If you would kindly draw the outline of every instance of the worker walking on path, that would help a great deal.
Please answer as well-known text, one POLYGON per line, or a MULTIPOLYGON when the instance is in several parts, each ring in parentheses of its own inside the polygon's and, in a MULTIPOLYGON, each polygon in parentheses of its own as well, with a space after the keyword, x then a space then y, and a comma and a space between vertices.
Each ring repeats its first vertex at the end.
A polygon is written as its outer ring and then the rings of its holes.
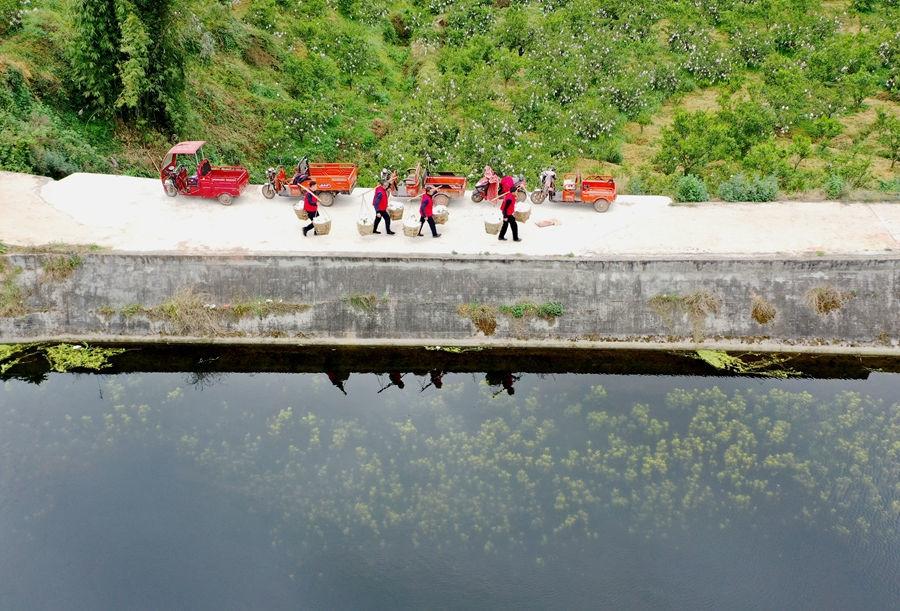
POLYGON ((313 193, 317 184, 314 180, 310 181, 310 182, 304 198, 304 210, 307 212, 310 223, 303 228, 303 234, 305 238, 309 231, 314 229, 314 223, 313 221, 318 214, 318 197, 313 193))
POLYGON ((441 236, 437 233, 436 224, 433 215, 433 198, 434 188, 428 185, 425 192, 422 197, 420 207, 420 226, 418 236, 421 236, 424 225, 427 221, 432 233, 432 237, 436 238, 441 236))
POLYGON ((386 232, 389 236, 396 233, 390 229, 391 220, 387 210, 389 196, 387 191, 385 182, 380 182, 375 191, 373 201, 373 206, 375 209, 375 216, 373 233, 379 234, 381 233, 378 229, 379 223, 383 218, 386 232))
POLYGON ((517 223, 514 214, 515 214, 516 194, 508 190, 503 196, 501 207, 501 213, 503 217, 503 223, 498 238, 501 242, 506 240, 505 236, 508 226, 512 231, 513 241, 519 242, 521 240, 518 235, 517 223))

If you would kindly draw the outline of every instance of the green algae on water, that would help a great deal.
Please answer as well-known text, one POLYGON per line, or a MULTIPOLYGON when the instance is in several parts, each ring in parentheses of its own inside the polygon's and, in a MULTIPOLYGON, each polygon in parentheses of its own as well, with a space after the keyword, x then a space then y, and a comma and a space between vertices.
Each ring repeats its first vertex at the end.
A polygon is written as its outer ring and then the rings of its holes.
POLYGON ((45 348, 45 354, 51 365, 52 370, 58 372, 65 372, 76 369, 100 370, 111 366, 108 359, 126 351, 120 348, 103 348, 86 345, 70 344, 63 343, 45 348))
MULTIPOLYGON (((696 353, 697 357, 717 369, 743 374, 748 374, 779 378, 784 378, 801 375, 800 372, 790 369, 779 369, 775 367, 786 362, 789 357, 771 355, 751 361, 745 361, 740 356, 732 355, 720 350, 698 349, 696 353)), ((749 352, 747 356, 760 356, 749 352)))
POLYGON ((20 362, 25 353, 33 345, 29 344, 0 344, 0 374, 6 373, 10 369, 20 362))

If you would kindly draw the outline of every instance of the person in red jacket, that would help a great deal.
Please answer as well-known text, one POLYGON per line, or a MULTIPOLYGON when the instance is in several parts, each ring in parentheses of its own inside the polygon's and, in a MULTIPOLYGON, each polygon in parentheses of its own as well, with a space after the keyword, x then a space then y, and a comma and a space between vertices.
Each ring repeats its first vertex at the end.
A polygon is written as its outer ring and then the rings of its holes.
POLYGON ((421 237, 423 227, 426 222, 428 223, 434 238, 440 237, 436 229, 436 224, 433 217, 433 200, 434 188, 431 186, 427 186, 421 200, 420 209, 420 226, 418 234, 421 237))
POLYGON ((509 175, 504 175, 500 181, 499 190, 498 195, 503 195, 512 191, 515 184, 513 177, 509 175))
POLYGON ((517 222, 514 215, 515 211, 516 195, 514 192, 507 191, 503 196, 501 204, 501 213, 503 217, 503 222, 498 239, 504 242, 506 233, 508 227, 512 229, 513 240, 517 242, 522 240, 518 236, 517 222))
POLYGON ((389 214, 387 212, 388 201, 387 180, 381 183, 376 187, 373 201, 373 205, 376 214, 374 222, 374 228, 373 233, 379 234, 382 233, 378 230, 379 222, 384 218, 386 232, 389 236, 396 233, 389 228, 391 223, 389 214))
POLYGON ((307 213, 310 221, 308 225, 303 228, 303 233, 304 237, 308 235, 308 232, 314 228, 313 220, 318 214, 318 198, 314 193, 317 183, 313 179, 309 184, 304 199, 304 209, 307 213))

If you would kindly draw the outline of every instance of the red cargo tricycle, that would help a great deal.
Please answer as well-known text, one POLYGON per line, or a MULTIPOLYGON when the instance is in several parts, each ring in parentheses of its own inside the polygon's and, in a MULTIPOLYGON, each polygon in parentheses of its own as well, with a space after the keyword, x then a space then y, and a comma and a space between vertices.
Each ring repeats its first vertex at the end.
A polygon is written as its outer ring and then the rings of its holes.
POLYGON ((166 194, 172 198, 179 194, 209 198, 216 198, 223 205, 231 205, 233 198, 238 197, 249 183, 249 173, 246 168, 238 166, 212 166, 201 150, 205 141, 188 141, 178 143, 169 150, 163 160, 160 176, 166 194), (181 163, 180 155, 193 155, 193 173, 189 173, 188 168, 181 163))
POLYGON ((419 196, 423 193, 426 186, 433 186, 437 192, 434 196, 433 201, 435 205, 447 205, 451 199, 461 198, 465 194, 467 180, 465 175, 443 171, 432 173, 422 170, 421 165, 407 170, 405 178, 401 181, 396 172, 382 171, 382 180, 388 182, 391 195, 402 198, 419 196))
POLYGON ((331 206, 338 194, 350 194, 356 185, 358 173, 358 166, 354 164, 334 163, 310 163, 305 156, 298 163, 291 178, 288 178, 284 166, 279 166, 277 171, 272 166, 266 170, 267 180, 262 187, 262 195, 268 199, 273 199, 276 195, 292 198, 299 198, 305 195, 311 179, 316 181, 316 193, 319 203, 325 206, 331 206))
POLYGON ((592 204, 597 212, 606 212, 617 197, 617 188, 613 176, 590 175, 582 177, 580 173, 568 173, 563 176, 563 184, 561 192, 556 190, 556 172, 552 168, 544 171, 540 174, 539 181, 541 187, 531 193, 530 198, 534 204, 540 204, 549 198, 552 202, 573 203, 582 202, 592 204))

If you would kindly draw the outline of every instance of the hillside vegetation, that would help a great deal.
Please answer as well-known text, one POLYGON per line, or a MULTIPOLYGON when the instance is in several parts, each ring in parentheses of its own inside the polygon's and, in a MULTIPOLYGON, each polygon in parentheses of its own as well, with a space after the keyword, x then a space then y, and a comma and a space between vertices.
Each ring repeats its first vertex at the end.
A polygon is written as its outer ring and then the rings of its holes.
POLYGON ((900 31, 900 1, 738 0, 399 0, 235 0, 0 0, 0 168, 60 177, 78 170, 150 175, 169 144, 181 139, 205 139, 214 145, 214 160, 246 164, 258 182, 269 164, 293 163, 297 157, 359 162, 363 182, 371 182, 381 167, 411 167, 416 162, 477 176, 485 163, 505 172, 525 172, 532 185, 543 166, 613 173, 630 193, 669 193, 685 201, 716 197, 728 200, 766 200, 779 195, 894 198, 900 190, 900 31))

